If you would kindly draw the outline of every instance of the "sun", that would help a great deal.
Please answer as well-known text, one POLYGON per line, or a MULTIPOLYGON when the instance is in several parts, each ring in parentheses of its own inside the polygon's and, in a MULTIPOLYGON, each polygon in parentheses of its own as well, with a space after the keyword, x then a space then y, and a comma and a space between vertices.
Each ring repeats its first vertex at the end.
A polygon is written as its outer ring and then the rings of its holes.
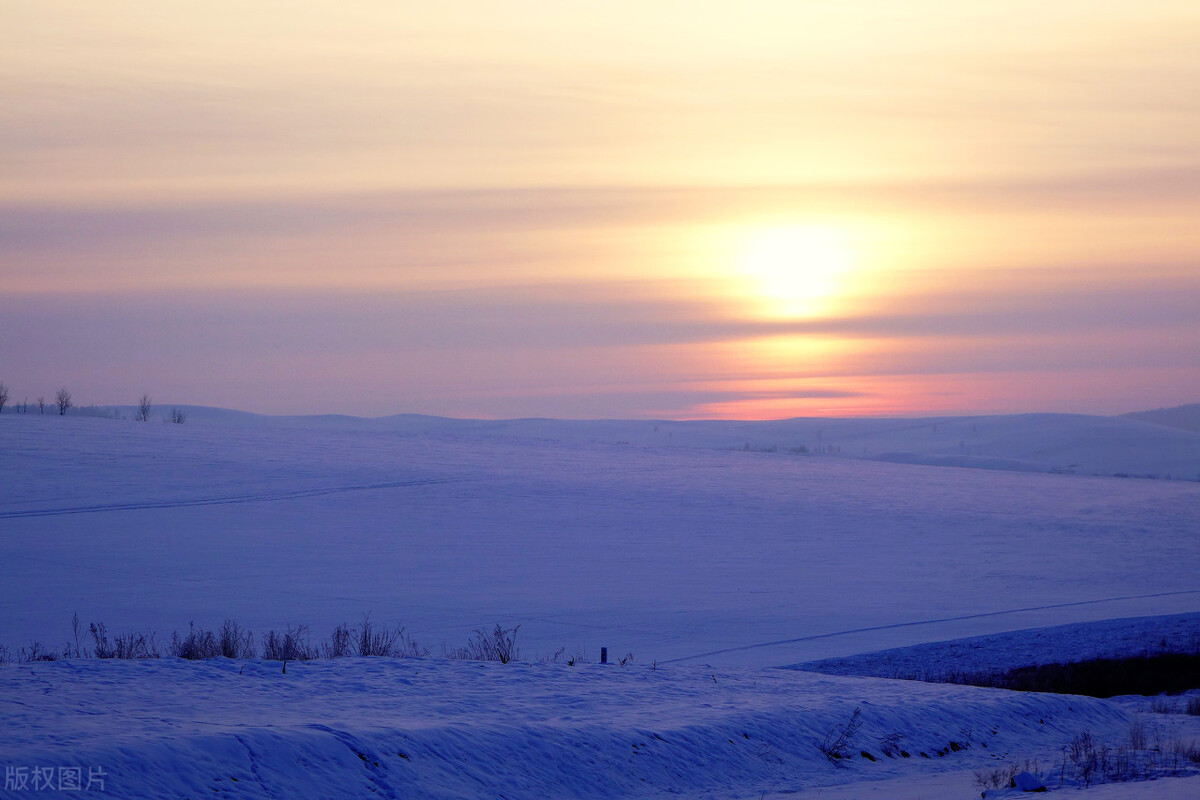
POLYGON ((736 255, 737 278, 747 282, 746 290, 762 301, 773 316, 793 317, 814 315, 826 310, 837 295, 843 282, 854 267, 854 254, 849 240, 845 233, 833 227, 807 224, 797 224, 756 230, 746 236, 736 255))

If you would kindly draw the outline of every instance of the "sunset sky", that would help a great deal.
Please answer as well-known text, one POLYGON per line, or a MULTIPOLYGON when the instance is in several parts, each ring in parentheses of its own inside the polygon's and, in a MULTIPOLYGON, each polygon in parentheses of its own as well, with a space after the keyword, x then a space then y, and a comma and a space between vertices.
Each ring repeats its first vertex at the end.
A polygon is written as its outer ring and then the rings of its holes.
POLYGON ((159 402, 216 405, 269 413, 436 414, 450 416, 748 418, 1052 411, 1115 413, 1200 400, 1200 2, 1142 2, 704 2, 299 2, 83 2, 0 0, 0 378, 19 402, 68 386, 81 404, 134 403, 144 390, 159 402))

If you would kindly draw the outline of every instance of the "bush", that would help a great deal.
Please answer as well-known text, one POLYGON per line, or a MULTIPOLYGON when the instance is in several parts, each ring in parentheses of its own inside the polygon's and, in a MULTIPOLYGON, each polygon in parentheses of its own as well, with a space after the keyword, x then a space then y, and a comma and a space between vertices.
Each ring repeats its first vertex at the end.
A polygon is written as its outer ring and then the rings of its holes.
POLYGON ((224 622, 218 639, 218 643, 221 655, 226 658, 237 659, 256 658, 256 653, 253 642, 253 635, 251 631, 241 628, 238 623, 227 619, 224 622))
POLYGON ((219 632, 198 628, 190 621, 188 635, 182 639, 174 632, 169 650, 170 655, 191 660, 210 659, 221 657, 233 659, 246 658, 254 658, 256 654, 253 643, 253 633, 231 620, 225 620, 219 632))
POLYGON ((130 659, 159 658, 160 656, 154 633, 148 635, 137 633, 132 633, 116 636, 110 643, 104 623, 92 623, 88 626, 94 642, 94 657, 102 659, 130 659))
POLYGON ((1014 777, 1018 771, 1018 767, 1015 763, 992 768, 986 767, 974 772, 974 784, 979 788, 985 790, 993 789, 997 790, 1014 786, 1014 777))
POLYGON ((354 629, 345 623, 336 626, 331 635, 329 641, 321 645, 321 657, 326 658, 338 658, 352 655, 399 658, 406 657, 422 657, 430 655, 428 649, 421 646, 405 632, 403 627, 398 625, 390 629, 380 628, 374 625, 368 614, 364 616, 359 626, 354 629))
POLYGON ((515 643, 515 638, 520 626, 509 629, 505 629, 498 623, 490 633, 476 628, 472 637, 464 647, 446 651, 446 657, 454 659, 484 661, 493 661, 504 663, 519 659, 519 650, 515 643))
POLYGON ((829 729, 818 747, 821 752, 831 763, 839 764, 852 755, 854 741, 863 723, 860 708, 856 708, 847 722, 843 724, 835 725, 829 729))
POLYGON ((1093 776, 1099 765, 1100 759, 1094 739, 1089 731, 1083 731, 1075 737, 1067 747, 1067 754, 1076 773, 1083 782, 1085 787, 1089 786, 1093 776))
POLYGON ((322 657, 328 659, 345 657, 353 654, 352 643, 356 633, 345 623, 336 626, 330 637, 330 641, 321 645, 322 657))
POLYGON ((46 662, 58 660, 58 655, 52 650, 45 649, 38 641, 34 641, 26 648, 20 648, 17 653, 16 663, 46 662))
POLYGON ((406 635, 403 628, 399 625, 389 630, 374 627, 368 615, 365 614, 359 627, 355 632, 355 645, 358 656, 392 657, 421 656, 428 655, 428 651, 421 647, 410 637, 406 635))
POLYGON ((281 633, 272 630, 264 637, 262 658, 266 660, 287 661, 297 660, 302 661, 311 660, 320 657, 319 649, 309 646, 308 626, 299 626, 293 627, 289 625, 285 631, 281 633))
POLYGON ((177 633, 172 633, 172 640, 168 650, 170 656, 191 660, 212 659, 221 656, 221 649, 218 643, 216 635, 211 631, 196 628, 194 623, 189 622, 189 630, 187 636, 181 640, 177 633))

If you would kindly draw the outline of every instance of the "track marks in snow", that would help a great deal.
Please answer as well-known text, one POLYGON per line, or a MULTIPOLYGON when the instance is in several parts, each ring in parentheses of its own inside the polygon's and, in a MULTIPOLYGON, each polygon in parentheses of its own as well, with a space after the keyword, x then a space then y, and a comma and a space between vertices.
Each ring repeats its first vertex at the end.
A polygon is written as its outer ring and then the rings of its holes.
POLYGON ((16 511, 0 512, 0 519, 29 518, 120 511, 185 508, 190 507, 285 501, 354 492, 404 488, 461 482, 465 479, 428 478, 424 479, 376 483, 370 484, 271 492, 203 498, 106 504, 16 511))
POLYGON ((341 731, 322 724, 311 724, 307 727, 330 734, 353 753, 363 764, 368 771, 369 778, 377 794, 394 800, 399 797, 396 791, 388 782, 386 778, 386 770, 375 755, 369 753, 356 737, 345 731, 341 731))
POLYGON ((825 639, 848 635, 984 618, 995 617, 1028 612, 1049 610, 1099 604, 1103 603, 1200 594, 1200 589, 1180 591, 1123 596, 995 611, 932 619, 857 628, 726 648, 660 661, 661 664, 676 663, 731 653, 825 639))
POLYGON ((273 797, 277 795, 270 791, 269 784, 264 779, 258 768, 258 759, 253 749, 243 736, 235 734, 234 738, 239 742, 246 751, 249 763, 251 773, 258 784, 265 794, 273 797))

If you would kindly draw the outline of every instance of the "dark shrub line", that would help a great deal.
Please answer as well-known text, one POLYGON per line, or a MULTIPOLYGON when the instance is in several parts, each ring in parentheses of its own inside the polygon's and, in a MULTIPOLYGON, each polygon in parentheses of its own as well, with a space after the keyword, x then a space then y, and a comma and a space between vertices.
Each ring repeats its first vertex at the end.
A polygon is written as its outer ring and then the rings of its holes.
MULTIPOLYGON (((339 658, 353 655, 390 658, 427 657, 431 652, 415 640, 398 624, 390 628, 376 625, 367 614, 356 627, 343 623, 336 626, 326 641, 314 644, 307 626, 289 626, 282 631, 270 630, 262 639, 261 648, 257 648, 254 633, 232 620, 225 620, 220 630, 206 630, 190 622, 185 636, 174 631, 164 653, 169 657, 197 660, 221 658, 240 659, 260 658, 275 661, 301 661, 339 658)), ((73 619, 74 643, 68 642, 59 650, 44 647, 36 641, 14 651, 0 644, 0 664, 40 662, 69 658, 128 659, 156 659, 162 656, 155 634, 132 633, 110 637, 104 623, 90 623, 84 636, 77 614, 73 619)), ((506 629, 497 624, 491 632, 478 628, 464 646, 454 648, 442 647, 443 656, 450 659, 507 662, 520 659, 515 637, 520 626, 506 629)))
MULTIPOLYGON (((1165 693, 1179 693, 1200 687, 1200 653, 1163 653, 1120 658, 1098 658, 1063 664, 1059 663, 1025 667, 994 673, 957 673, 946 675, 935 681, 1025 691, 1083 695, 1101 698, 1133 694, 1150 696, 1165 693)), ((1200 704, 1194 712, 1200 714, 1200 704)))

